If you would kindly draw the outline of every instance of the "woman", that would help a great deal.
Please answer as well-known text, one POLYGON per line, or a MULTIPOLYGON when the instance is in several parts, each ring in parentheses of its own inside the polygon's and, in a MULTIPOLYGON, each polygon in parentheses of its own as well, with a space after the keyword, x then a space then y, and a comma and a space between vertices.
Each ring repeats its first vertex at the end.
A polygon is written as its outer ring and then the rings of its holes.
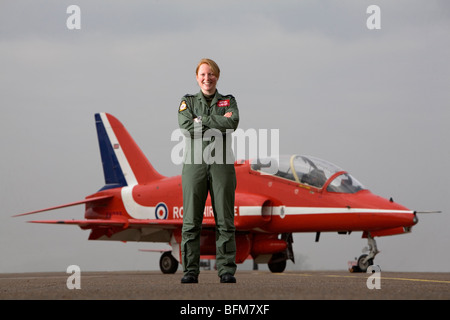
POLYGON ((220 69, 214 61, 209 59, 202 59, 199 63, 196 70, 196 77, 200 90, 196 95, 184 95, 179 107, 178 118, 180 128, 185 132, 186 137, 185 160, 182 172, 183 206, 183 221, 181 251, 184 275, 180 282, 185 283, 197 283, 198 279, 200 259, 200 235, 206 199, 209 191, 216 224, 216 264, 221 283, 236 283, 234 275, 236 270, 235 257, 236 253, 234 217, 234 203, 236 183, 236 178, 234 166, 234 159, 231 148, 231 133, 237 128, 239 120, 239 113, 235 98, 231 95, 221 95, 216 88, 220 75, 220 69))

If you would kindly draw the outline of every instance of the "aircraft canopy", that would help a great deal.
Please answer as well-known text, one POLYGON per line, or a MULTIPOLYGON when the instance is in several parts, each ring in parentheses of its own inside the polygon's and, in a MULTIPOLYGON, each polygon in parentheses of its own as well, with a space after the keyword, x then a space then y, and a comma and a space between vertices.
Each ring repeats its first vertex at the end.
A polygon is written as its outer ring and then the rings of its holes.
POLYGON ((252 162, 251 166, 252 170, 260 171, 262 173, 276 176, 296 182, 302 185, 311 186, 321 189, 326 183, 328 192, 351 193, 355 193, 366 188, 361 183, 344 170, 333 164, 324 160, 310 156, 296 155, 282 155, 277 159, 273 157, 259 159, 252 162), (327 184, 329 179, 333 179, 332 180, 327 184))

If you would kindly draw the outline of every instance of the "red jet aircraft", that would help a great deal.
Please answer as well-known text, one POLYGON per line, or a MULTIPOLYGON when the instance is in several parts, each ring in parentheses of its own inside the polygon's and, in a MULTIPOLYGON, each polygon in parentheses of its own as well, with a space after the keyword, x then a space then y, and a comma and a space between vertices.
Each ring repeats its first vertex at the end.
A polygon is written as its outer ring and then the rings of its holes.
MULTIPOLYGON (((267 263, 271 272, 283 272, 288 258, 294 262, 292 234, 298 232, 315 232, 317 242, 321 232, 336 232, 340 234, 362 231, 362 237, 368 239, 369 252, 360 256, 356 264, 350 271, 367 271, 378 251, 374 237, 408 233, 417 222, 416 212, 394 202, 373 194, 347 172, 328 162, 309 156, 293 155, 255 161, 235 161, 237 180, 235 211, 236 241, 237 249, 236 262, 241 263, 252 257, 256 263, 267 263)), ((81 204, 85 204, 85 220, 55 220, 29 221, 35 223, 76 225, 85 230, 91 230, 89 240, 141 241, 169 243, 173 250, 162 253, 160 267, 163 273, 176 273, 181 256, 180 248, 183 211, 181 176, 165 177, 156 171, 125 128, 114 116, 106 113, 95 114, 99 144, 105 179, 105 186, 95 193, 80 201, 17 215, 21 216, 81 204)), ((215 224, 209 195, 204 212, 201 240, 201 255, 206 256, 215 256, 215 224)))

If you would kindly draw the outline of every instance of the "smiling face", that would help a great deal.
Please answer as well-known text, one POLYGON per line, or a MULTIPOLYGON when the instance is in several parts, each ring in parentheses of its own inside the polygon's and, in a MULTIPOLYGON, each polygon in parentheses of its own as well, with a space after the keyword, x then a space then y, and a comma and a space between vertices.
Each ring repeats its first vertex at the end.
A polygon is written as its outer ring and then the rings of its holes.
POLYGON ((207 63, 202 63, 198 69, 196 77, 197 81, 197 82, 203 93, 203 94, 208 95, 212 95, 215 93, 216 89, 217 82, 219 77, 214 73, 212 69, 207 63))

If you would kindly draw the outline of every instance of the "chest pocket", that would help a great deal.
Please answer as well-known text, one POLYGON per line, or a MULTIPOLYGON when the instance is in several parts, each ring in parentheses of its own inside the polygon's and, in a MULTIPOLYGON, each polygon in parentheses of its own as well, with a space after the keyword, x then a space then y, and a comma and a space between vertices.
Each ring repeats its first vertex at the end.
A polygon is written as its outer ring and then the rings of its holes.
POLYGON ((228 108, 224 107, 220 107, 216 104, 215 104, 210 108, 211 114, 220 115, 224 115, 226 113, 226 109, 228 108))

